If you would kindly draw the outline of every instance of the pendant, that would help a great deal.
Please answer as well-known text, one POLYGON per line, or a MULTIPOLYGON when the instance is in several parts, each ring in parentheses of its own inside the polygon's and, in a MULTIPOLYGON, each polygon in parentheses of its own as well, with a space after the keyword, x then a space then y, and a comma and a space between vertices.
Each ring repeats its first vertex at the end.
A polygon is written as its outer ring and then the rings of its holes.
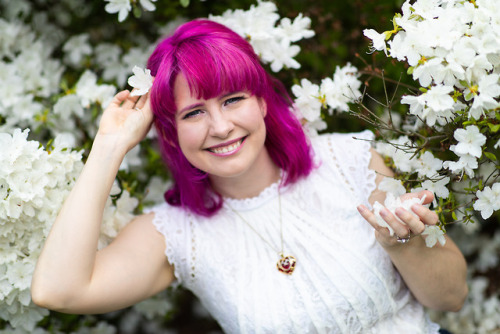
POLYGON ((280 254, 281 258, 278 260, 277 264, 277 268, 279 271, 288 275, 292 274, 294 270, 296 265, 296 261, 295 257, 289 255, 287 256, 282 255, 284 254, 280 254))

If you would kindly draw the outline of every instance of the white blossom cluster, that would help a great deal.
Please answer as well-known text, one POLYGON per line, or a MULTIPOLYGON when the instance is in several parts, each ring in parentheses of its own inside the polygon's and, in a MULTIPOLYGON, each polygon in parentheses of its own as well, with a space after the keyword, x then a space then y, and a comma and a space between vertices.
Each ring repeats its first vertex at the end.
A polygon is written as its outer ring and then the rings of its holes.
POLYGON ((428 190, 432 192, 438 197, 445 199, 449 197, 449 190, 447 186, 450 182, 450 177, 444 177, 439 174, 443 167, 443 161, 437 158, 430 152, 426 151, 419 155, 416 155, 416 150, 412 145, 411 141, 407 136, 402 136, 394 140, 390 140, 389 143, 376 142, 376 150, 383 155, 391 158, 399 171, 406 173, 417 173, 419 178, 429 178, 421 184, 421 188, 415 188, 414 191, 422 190, 428 190))
POLYGON ((0 133, 0 198, 0 286, 0 317, 9 321, 12 326, 32 330, 37 322, 47 315, 47 311, 34 306, 31 302, 29 289, 33 270, 44 240, 66 195, 82 167, 81 153, 67 151, 57 138, 51 151, 44 150, 37 141, 27 141, 28 132, 17 129, 12 135, 0 133))
POLYGON ((248 40, 257 54, 261 57, 261 61, 265 63, 269 63, 272 71, 277 72, 284 68, 300 68, 300 64, 293 58, 300 52, 300 46, 291 43, 296 42, 304 38, 309 38, 314 36, 314 31, 309 29, 311 20, 300 13, 293 21, 288 18, 283 18, 277 23, 280 18, 276 5, 272 2, 259 0, 256 6, 252 5, 249 10, 243 10, 239 9, 226 11, 220 16, 209 15, 209 19, 227 26, 248 40))
MULTIPOLYGON (((37 307, 31 303, 29 288, 34 267, 44 241, 54 221, 65 198, 71 189, 83 166, 81 152, 68 150, 64 137, 58 137, 54 140, 52 148, 46 150, 41 147, 39 142, 27 140, 28 130, 15 129, 12 135, 0 132, 0 205, 0 301, 0 318, 8 320, 12 326, 32 330, 37 322, 47 315, 47 311, 37 307)), ((131 196, 124 189, 114 205, 110 196, 105 208, 99 243, 100 249, 108 244, 117 234, 120 229, 133 218, 133 211, 139 201, 131 196)), ((120 189, 116 183, 111 194, 115 196, 120 193, 120 189)))
POLYGON ((50 58, 55 45, 49 44, 43 36, 39 38, 28 26, 18 22, 8 22, 0 17, 0 29, 1 33, 0 44, 0 84, 2 88, 2 97, 0 101, 0 119, 4 119, 4 124, 0 123, 0 132, 10 132, 18 126, 27 127, 34 127, 38 125, 37 119, 42 117, 47 106, 39 100, 48 98, 59 91, 59 84, 64 67, 57 61, 50 58))
POLYGON ((394 19, 395 30, 379 34, 372 30, 365 31, 365 35, 373 40, 373 49, 388 51, 389 56, 408 63, 413 68, 412 77, 419 82, 422 87, 429 87, 428 91, 417 97, 406 96, 402 102, 410 105, 410 112, 419 116, 432 126, 437 122, 443 124, 453 117, 453 111, 464 110, 464 105, 456 101, 449 95, 456 91, 463 93, 465 100, 473 102, 468 110, 469 116, 477 119, 486 114, 495 114, 490 111, 500 106, 498 99, 500 93, 499 74, 500 56, 500 14, 497 9, 498 2, 494 0, 463 1, 459 0, 421 0, 413 1, 407 0, 402 7, 402 15, 396 15, 394 19))
POLYGON ((321 118, 321 112, 322 108, 327 109, 330 116, 334 111, 345 112, 349 111, 348 103, 352 103, 359 99, 362 95, 360 91, 361 83, 357 68, 349 63, 343 67, 337 66, 332 78, 324 78, 319 85, 313 83, 306 79, 302 79, 299 85, 294 85, 291 89, 296 98, 294 102, 294 111, 298 117, 302 121, 307 132, 313 135, 317 133, 317 131, 326 129, 326 124, 321 118))
MULTIPOLYGON (((500 103, 500 16, 497 0, 462 1, 458 0, 407 0, 402 7, 402 14, 397 14, 394 18, 394 30, 384 32, 380 34, 371 29, 364 31, 365 35, 373 41, 372 49, 383 51, 390 57, 407 62, 414 79, 418 81, 424 92, 417 96, 407 95, 402 98, 401 103, 409 105, 409 113, 438 130, 443 126, 454 123, 461 116, 477 121, 481 119, 493 119, 497 116, 500 103)), ((424 182, 421 187, 433 191, 438 197, 447 198, 449 194, 448 185, 450 177, 440 177, 435 173, 442 169, 443 174, 447 170, 460 177, 464 174, 473 179, 479 169, 478 160, 483 157, 483 152, 487 145, 487 138, 478 126, 473 124, 463 126, 457 122, 453 135, 455 142, 449 149, 457 156, 458 160, 442 161, 433 157, 429 151, 418 157, 423 164, 419 167, 427 168, 430 173, 421 173, 413 150, 402 150, 403 145, 414 146, 407 137, 400 137, 393 149, 379 146, 381 152, 393 158, 396 166, 401 172, 417 172, 433 179, 424 182)), ((500 200, 497 194, 500 183, 492 183, 475 192, 478 199, 473 208, 480 212, 484 219, 490 217, 494 211, 500 210, 500 200)), ((490 156, 495 160, 494 153, 489 152, 490 156)), ((498 149, 498 144, 492 145, 494 149, 498 149)), ((496 180, 487 175, 485 179, 496 180)), ((493 171, 490 175, 499 175, 493 171)))
MULTIPOLYGON (((135 0, 103 0, 108 2, 105 7, 106 12, 111 14, 118 13, 118 21, 123 22, 128 16, 130 11, 132 11, 132 4, 136 2, 135 0)), ((156 6, 152 3, 158 0, 138 0, 143 9, 147 11, 156 11, 156 6)))
MULTIPOLYGON (((377 201, 373 205, 373 212, 379 225, 388 229, 391 236, 394 236, 394 230, 381 216, 380 211, 385 208, 391 212, 396 219, 402 223, 405 223, 400 220, 396 214, 396 209, 400 208, 404 209, 413 215, 417 216, 411 208, 415 204, 421 204, 425 201, 425 196, 420 199, 416 197, 404 199, 401 198, 401 195, 405 194, 406 190, 400 181, 387 177, 380 182, 378 187, 381 191, 386 191, 387 195, 383 205, 377 201)), ((442 245, 444 245, 446 241, 443 230, 437 226, 431 226, 427 225, 422 235, 424 236, 427 247, 433 247, 438 242, 442 245)))

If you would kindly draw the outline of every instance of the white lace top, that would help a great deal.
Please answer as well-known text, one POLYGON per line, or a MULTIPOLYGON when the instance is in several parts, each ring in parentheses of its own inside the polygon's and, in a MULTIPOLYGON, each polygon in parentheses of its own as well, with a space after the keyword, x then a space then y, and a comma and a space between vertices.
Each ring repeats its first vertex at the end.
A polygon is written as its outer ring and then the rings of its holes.
POLYGON ((243 200, 225 199, 224 207, 215 217, 206 218, 188 214, 180 208, 164 204, 152 209, 155 213, 154 224, 166 239, 166 255, 175 268, 175 275, 178 281, 195 294, 227 333, 437 333, 439 327, 428 320, 423 308, 414 298, 393 266, 388 256, 375 240, 373 228, 359 215, 355 207, 361 203, 368 204, 368 196, 375 187, 375 173, 368 169, 370 141, 352 139, 353 135, 359 138, 372 139, 372 134, 366 131, 361 133, 323 135, 312 140, 316 161, 319 166, 307 178, 280 189, 283 221, 284 253, 297 259, 295 271, 289 276, 278 271, 275 265, 279 257, 276 251, 281 248, 278 197, 278 183, 267 188, 257 197, 243 200), (243 222, 228 206, 237 211, 256 231, 243 222), (275 246, 273 250, 262 238, 275 246))

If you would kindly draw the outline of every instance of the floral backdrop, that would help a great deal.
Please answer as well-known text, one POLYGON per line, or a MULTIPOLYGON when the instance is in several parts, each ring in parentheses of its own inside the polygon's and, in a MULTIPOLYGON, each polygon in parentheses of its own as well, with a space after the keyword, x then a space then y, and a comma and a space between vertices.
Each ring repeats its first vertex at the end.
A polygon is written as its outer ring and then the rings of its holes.
MULTIPOLYGON (((370 127, 378 138, 373 144, 397 173, 394 179, 386 178, 380 187, 391 194, 384 204, 390 208, 398 205, 397 196, 403 192, 427 189, 437 195, 433 207, 441 218, 441 226, 425 231, 428 247, 444 242, 443 233, 450 233, 467 257, 470 294, 463 309, 456 313, 430 311, 431 317, 453 333, 500 333, 500 228, 500 15, 495 0, 394 0, 337 2, 323 1, 283 2, 231 0, 224 1, 176 0, 0 0, 0 82, 2 89, 0 114, 0 333, 187 333, 218 332, 218 327, 194 297, 181 288, 167 290, 157 296, 127 309, 103 315, 89 316, 65 315, 36 307, 31 301, 29 290, 32 272, 45 238, 58 211, 81 169, 91 146, 101 112, 117 91, 141 84, 145 63, 156 42, 186 20, 198 17, 207 17, 228 26, 249 40, 269 71, 285 82, 296 102, 290 112, 297 113, 310 137, 325 131, 350 132, 370 127)), ((104 247, 134 215, 161 200, 169 179, 155 146, 155 135, 153 130, 140 145, 128 153, 121 166, 104 212, 99 247, 104 247)))

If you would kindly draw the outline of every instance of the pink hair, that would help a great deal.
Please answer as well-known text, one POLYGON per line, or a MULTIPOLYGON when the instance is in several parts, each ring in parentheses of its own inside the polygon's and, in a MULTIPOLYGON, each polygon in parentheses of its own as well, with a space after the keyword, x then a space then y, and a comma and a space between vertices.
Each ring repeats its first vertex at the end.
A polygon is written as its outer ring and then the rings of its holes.
POLYGON ((158 134, 161 153, 172 175, 174 182, 172 188, 165 193, 165 199, 169 204, 185 208, 199 215, 210 216, 214 214, 221 208, 223 201, 222 196, 214 191, 210 184, 207 173, 192 166, 184 156, 179 146, 175 118, 176 108, 173 90, 176 76, 181 72, 187 80, 190 90, 200 98, 209 99, 229 92, 246 90, 258 97, 263 98, 267 106, 267 114, 265 118, 266 134, 265 145, 274 163, 284 171, 282 185, 295 182, 300 178, 309 174, 313 167, 312 152, 300 123, 290 111, 291 100, 282 83, 269 75, 262 67, 257 56, 249 43, 227 27, 209 20, 194 20, 180 26, 173 35, 161 41, 150 57, 147 65, 155 79, 151 92, 151 103, 155 118, 155 124, 158 134))

